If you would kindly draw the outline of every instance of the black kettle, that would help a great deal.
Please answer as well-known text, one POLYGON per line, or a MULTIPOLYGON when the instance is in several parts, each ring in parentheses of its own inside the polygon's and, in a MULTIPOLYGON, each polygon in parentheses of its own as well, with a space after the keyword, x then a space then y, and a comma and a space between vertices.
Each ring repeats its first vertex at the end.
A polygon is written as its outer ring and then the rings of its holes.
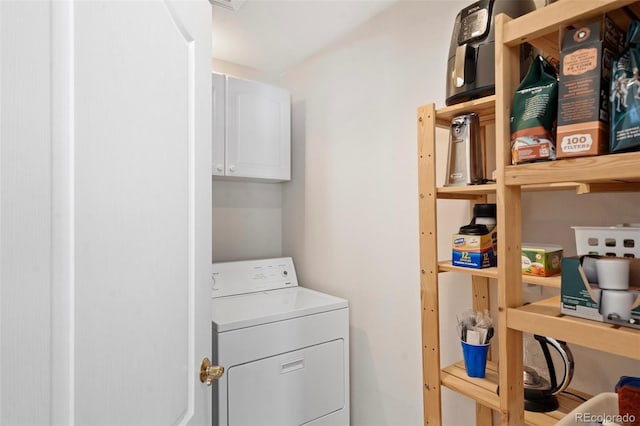
POLYGON ((538 341, 542 350, 548 371, 550 380, 547 380, 543 377, 533 368, 529 366, 524 366, 523 378, 524 382, 524 390, 525 410, 536 412, 547 412, 557 410, 559 405, 556 395, 566 389, 572 379, 574 370, 574 362, 572 354, 566 342, 560 341, 546 336, 534 335, 533 337, 538 341), (553 347, 559 353, 564 365, 564 372, 562 380, 558 381, 556 374, 556 370, 550 353, 549 346, 553 347))

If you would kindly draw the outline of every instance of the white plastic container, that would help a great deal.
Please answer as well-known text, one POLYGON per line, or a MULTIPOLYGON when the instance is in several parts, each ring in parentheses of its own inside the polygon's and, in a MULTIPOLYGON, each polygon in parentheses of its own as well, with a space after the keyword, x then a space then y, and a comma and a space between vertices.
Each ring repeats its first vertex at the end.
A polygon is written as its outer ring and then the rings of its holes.
POLYGON ((616 393, 610 392, 600 393, 577 407, 556 423, 556 426, 561 426, 578 425, 583 426, 592 424, 613 425, 619 424, 616 421, 619 416, 618 405, 618 398, 616 393))
POLYGON ((636 257, 640 258, 640 227, 634 226, 618 226, 602 227, 572 226, 575 232, 577 255, 595 254, 606 256, 629 257, 636 257))

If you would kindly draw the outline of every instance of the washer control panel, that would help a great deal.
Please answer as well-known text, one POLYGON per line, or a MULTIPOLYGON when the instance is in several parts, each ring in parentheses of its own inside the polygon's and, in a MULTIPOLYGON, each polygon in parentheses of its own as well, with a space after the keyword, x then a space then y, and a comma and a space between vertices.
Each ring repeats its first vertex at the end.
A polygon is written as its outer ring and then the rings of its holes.
POLYGON ((211 275, 212 297, 218 297, 264 291, 297 286, 298 283, 292 257, 228 262, 217 262, 212 264, 211 275))

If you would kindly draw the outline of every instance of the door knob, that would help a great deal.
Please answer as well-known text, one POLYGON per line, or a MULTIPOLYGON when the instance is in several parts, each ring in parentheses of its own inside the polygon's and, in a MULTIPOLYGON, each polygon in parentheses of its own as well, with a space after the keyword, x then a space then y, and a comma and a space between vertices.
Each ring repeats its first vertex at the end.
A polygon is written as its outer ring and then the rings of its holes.
POLYGON ((224 170, 224 166, 221 164, 217 164, 216 169, 218 170, 216 171, 222 172, 224 170))
POLYGON ((230 165, 229 167, 229 171, 231 172, 235 172, 236 170, 236 166, 234 165, 230 165))
POLYGON ((206 357, 201 361, 200 377, 200 381, 210 386, 213 380, 219 379, 224 373, 224 368, 220 366, 212 366, 209 359, 206 357))

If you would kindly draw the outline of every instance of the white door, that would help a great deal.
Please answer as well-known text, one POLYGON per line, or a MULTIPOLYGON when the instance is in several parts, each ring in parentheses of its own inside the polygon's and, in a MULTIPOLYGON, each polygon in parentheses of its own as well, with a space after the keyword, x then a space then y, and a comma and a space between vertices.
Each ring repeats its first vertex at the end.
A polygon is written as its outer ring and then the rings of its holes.
POLYGON ((211 424, 211 390, 197 378, 202 357, 211 356, 210 292, 208 275, 211 258, 211 72, 211 13, 208 1, 2 1, 0 8, 0 424, 120 425, 211 424))
POLYGON ((226 126, 226 158, 227 176, 254 177, 277 180, 290 180, 290 93, 285 89, 253 81, 242 80, 227 76, 226 96, 227 100, 226 126))

